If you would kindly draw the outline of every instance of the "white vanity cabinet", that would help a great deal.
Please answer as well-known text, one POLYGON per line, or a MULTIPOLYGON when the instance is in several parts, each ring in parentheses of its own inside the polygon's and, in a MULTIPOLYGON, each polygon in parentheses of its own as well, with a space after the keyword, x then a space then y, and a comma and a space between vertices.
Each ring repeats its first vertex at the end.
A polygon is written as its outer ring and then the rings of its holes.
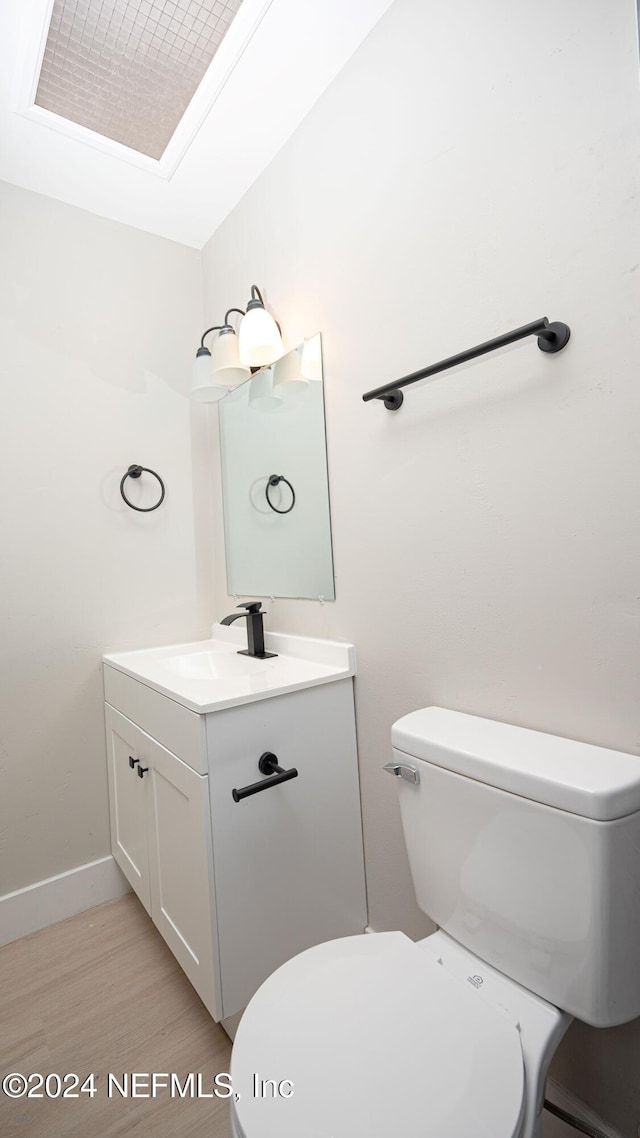
POLYGON ((352 680, 343 676, 263 698, 253 695, 245 702, 198 712, 110 663, 125 656, 104 660, 112 847, 114 857, 215 1020, 240 1012, 268 974, 294 955, 322 941, 362 932, 367 925, 352 680), (265 751, 276 755, 279 767, 298 770, 297 776, 235 801, 232 792, 268 778, 257 765, 265 751))
POLYGON ((208 777, 198 773, 107 703, 105 711, 107 738, 112 854, 209 1010, 218 1020, 221 1016, 214 948, 212 851, 208 777))

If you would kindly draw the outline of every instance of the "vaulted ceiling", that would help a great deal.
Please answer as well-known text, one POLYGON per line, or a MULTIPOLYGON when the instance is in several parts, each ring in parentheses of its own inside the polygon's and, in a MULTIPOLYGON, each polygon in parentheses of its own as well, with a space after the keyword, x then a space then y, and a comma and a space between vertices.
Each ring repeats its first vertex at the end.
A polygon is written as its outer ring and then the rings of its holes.
POLYGON ((3 0, 0 16, 0 179, 200 249, 289 137, 392 1, 389 0, 26 0, 3 0))

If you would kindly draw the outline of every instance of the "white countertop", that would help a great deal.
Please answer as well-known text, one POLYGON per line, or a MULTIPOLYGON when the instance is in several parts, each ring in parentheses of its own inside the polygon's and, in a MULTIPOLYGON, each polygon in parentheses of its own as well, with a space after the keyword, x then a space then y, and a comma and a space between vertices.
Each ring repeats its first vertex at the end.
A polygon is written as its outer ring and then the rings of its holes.
POLYGON ((353 676, 356 670, 355 649, 352 644, 265 631, 265 648, 278 655, 262 660, 239 654, 239 649, 246 646, 245 628, 213 625, 212 639, 140 650, 105 654, 103 663, 128 675, 196 712, 202 714, 353 676))

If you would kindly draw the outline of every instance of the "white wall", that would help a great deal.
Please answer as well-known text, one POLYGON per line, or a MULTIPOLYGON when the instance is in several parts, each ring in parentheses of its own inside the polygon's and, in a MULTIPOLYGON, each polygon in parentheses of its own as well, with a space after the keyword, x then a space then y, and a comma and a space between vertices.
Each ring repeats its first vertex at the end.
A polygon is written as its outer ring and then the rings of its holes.
MULTIPOLYGON (((357 711, 371 924, 420 936, 430 927, 415 907, 392 782, 380 769, 388 759, 390 723, 410 709, 434 703, 617 748, 638 751, 638 572, 637 439, 638 407, 640 101, 638 91, 638 47, 633 0, 508 3, 503 0, 397 0, 307 118, 210 242, 204 253, 206 313, 211 322, 258 283, 293 346, 319 327, 323 333, 330 477, 337 592, 335 605, 277 600, 267 622, 270 627, 353 639, 358 648, 357 711), (530 340, 410 391, 398 415, 361 401, 362 392, 543 315, 570 323, 573 337, 564 354, 544 356, 530 340)), ((608 1033, 572 1028, 556 1065, 557 1075, 630 1137, 640 1116, 640 1028, 637 1023, 608 1033)), ((218 576, 216 615, 230 611, 231 600, 218 576)), ((223 543, 218 500, 217 543, 223 543)))
POLYGON ((0 671, 0 895, 110 853, 100 658, 107 647, 133 647, 206 635, 210 621, 211 529, 208 484, 192 480, 192 461, 205 466, 206 411, 190 406, 185 392, 189 370, 202 328, 200 257, 196 252, 0 182, 0 314, 3 404, 0 419, 0 515, 2 519, 0 671), (150 466, 166 480, 166 500, 156 513, 133 513, 119 497, 119 480, 131 462, 150 466))

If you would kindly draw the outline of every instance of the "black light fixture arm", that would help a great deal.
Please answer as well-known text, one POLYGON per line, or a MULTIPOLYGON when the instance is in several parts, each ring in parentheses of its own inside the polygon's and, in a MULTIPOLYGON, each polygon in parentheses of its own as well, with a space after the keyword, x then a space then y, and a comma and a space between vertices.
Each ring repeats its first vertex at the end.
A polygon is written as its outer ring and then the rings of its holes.
MULTIPOLYGON (((227 308, 227 312, 224 313, 224 324, 213 324, 213 328, 207 328, 206 332, 203 332, 202 339, 200 339, 200 349, 204 348, 205 344, 205 337, 211 332, 220 332, 226 328, 230 328, 229 317, 232 312, 237 312, 239 316, 246 316, 245 308, 227 308)), ((252 291, 251 300, 249 300, 249 304, 256 299, 253 292, 257 292, 257 295, 260 299, 260 303, 264 308, 264 303, 262 297, 262 293, 256 283, 252 285, 252 291)))
POLYGON ((207 335, 214 331, 219 331, 224 326, 212 326, 205 331, 202 335, 201 340, 201 349, 205 349, 204 341, 207 335))
POLYGON ((569 326, 561 322, 550 322, 546 316, 528 324, 401 378, 397 381, 366 392, 362 397, 365 402, 380 398, 388 410, 398 410, 403 402, 402 388, 502 347, 532 335, 537 335, 539 349, 548 353, 555 353, 565 347, 570 337, 569 326))
POLYGON ((229 317, 231 313, 236 312, 243 316, 245 315, 245 311, 235 307, 227 310, 224 319, 224 324, 220 326, 213 326, 209 328, 202 334, 200 347, 196 355, 210 354, 209 349, 205 347, 204 340, 209 334, 216 331, 233 331, 229 323, 229 317))
MULTIPOLYGON (((204 341, 207 335, 215 331, 222 331, 230 328, 229 319, 231 313, 236 313, 242 316, 246 315, 246 311, 236 307, 231 307, 226 311, 224 319, 224 324, 220 326, 213 326, 207 329, 202 335, 200 348, 201 352, 205 347, 204 341)), ((263 299, 258 286, 252 284, 249 305, 250 307, 253 300, 253 307, 259 305, 264 307, 263 299)), ((279 323, 278 327, 281 332, 279 323)))
MULTIPOLYGON (((260 290, 258 286, 254 284, 251 287, 251 292, 249 301, 247 305, 247 313, 251 310, 257 308, 265 308, 264 301, 260 290)), ((276 319, 275 323, 281 336, 282 334, 282 329, 280 324, 276 319)), ((255 371, 260 369, 251 369, 255 371)))

